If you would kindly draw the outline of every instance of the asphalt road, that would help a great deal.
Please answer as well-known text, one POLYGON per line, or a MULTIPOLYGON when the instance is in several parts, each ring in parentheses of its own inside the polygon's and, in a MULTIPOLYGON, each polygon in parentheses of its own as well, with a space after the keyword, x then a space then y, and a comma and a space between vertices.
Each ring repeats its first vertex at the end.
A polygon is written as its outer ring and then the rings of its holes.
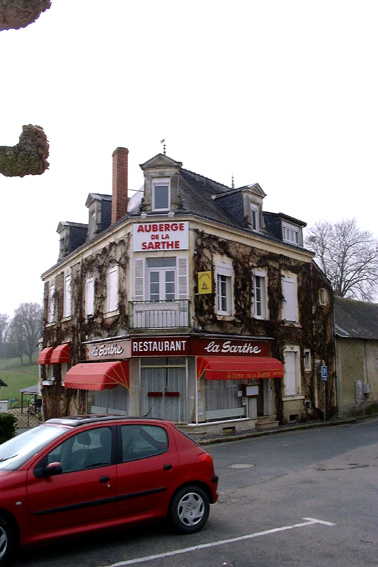
POLYGON ((329 567, 378 567, 378 419, 371 419, 351 425, 287 432, 256 438, 209 446, 208 450, 213 456, 220 479, 218 504, 212 506, 209 522, 202 532, 189 536, 175 536, 162 524, 77 540, 43 548, 22 551, 17 557, 13 567, 100 567, 104 566, 119 567, 130 565, 158 567, 329 567))

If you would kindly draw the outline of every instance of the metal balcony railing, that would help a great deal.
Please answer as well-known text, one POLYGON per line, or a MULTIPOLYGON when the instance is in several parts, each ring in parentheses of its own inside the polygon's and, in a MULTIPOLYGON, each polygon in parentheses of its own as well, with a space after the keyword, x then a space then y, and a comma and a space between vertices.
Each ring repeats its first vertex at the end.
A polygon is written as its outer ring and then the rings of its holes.
POLYGON ((133 301, 129 302, 129 328, 134 329, 148 329, 190 327, 190 302, 186 299, 178 299, 170 301, 133 301))

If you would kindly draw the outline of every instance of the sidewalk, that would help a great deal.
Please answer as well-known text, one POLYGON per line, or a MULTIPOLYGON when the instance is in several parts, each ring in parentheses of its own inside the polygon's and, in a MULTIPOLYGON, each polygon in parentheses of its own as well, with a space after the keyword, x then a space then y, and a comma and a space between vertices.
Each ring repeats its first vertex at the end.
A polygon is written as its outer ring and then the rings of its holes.
POLYGON ((343 419, 335 418, 325 421, 308 421, 304 423, 297 423, 281 425, 277 428, 267 429, 258 431, 255 429, 229 433, 230 434, 216 435, 207 437, 198 441, 198 445, 206 445, 218 443, 223 443, 237 440, 241 440, 254 437, 258 437, 294 431, 335 426, 351 425, 369 419, 377 419, 378 415, 369 415, 343 419))

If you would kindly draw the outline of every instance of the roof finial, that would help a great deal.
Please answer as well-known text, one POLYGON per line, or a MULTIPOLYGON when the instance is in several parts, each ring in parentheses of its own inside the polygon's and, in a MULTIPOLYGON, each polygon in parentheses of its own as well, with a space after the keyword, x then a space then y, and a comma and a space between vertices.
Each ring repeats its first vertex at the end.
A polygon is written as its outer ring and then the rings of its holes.
POLYGON ((234 176, 232 172, 232 179, 231 188, 234 189, 235 187, 234 180, 234 176))
POLYGON ((160 143, 163 144, 163 154, 166 155, 166 148, 165 139, 162 139, 160 143))

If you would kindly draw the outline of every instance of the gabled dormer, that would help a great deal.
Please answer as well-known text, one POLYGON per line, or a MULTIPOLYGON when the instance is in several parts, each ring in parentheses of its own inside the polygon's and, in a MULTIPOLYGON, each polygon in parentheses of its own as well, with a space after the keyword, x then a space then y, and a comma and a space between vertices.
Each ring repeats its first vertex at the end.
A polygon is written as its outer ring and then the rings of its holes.
POLYGON ((263 200, 266 196, 266 194, 258 183, 242 187, 241 189, 243 196, 243 206, 244 220, 247 226, 253 231, 260 232, 264 229, 263 206, 263 200))
POLYGON ((109 195, 105 195, 94 193, 90 193, 87 198, 86 205, 89 211, 89 216, 87 240, 91 240, 95 236, 107 228, 111 222, 111 215, 112 197, 109 195))
POLYGON ((79 223, 69 222, 59 222, 57 232, 59 235, 59 255, 58 262, 64 258, 85 242, 87 237, 88 225, 79 223))
POLYGON ((140 166, 144 173, 144 193, 140 208, 141 212, 149 214, 167 214, 182 208, 182 203, 179 190, 179 176, 182 163, 174 160, 163 154, 158 154, 140 166))

